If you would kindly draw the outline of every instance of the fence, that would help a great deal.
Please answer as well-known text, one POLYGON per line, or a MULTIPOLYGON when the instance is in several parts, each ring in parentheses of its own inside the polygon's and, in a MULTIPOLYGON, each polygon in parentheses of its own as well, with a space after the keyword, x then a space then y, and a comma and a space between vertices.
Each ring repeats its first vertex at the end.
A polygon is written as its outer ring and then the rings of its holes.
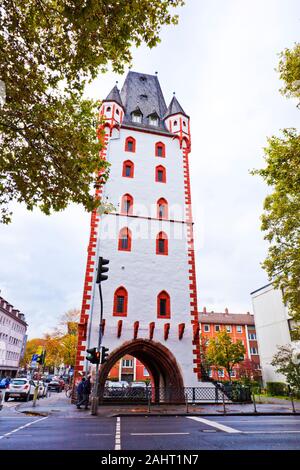
POLYGON ((158 404, 165 403, 221 403, 224 401, 228 403, 232 402, 251 403, 251 392, 249 387, 233 384, 221 385, 216 385, 212 386, 186 387, 182 388, 162 387, 158 388, 152 387, 106 387, 99 402, 108 403, 145 403, 149 402, 158 404))

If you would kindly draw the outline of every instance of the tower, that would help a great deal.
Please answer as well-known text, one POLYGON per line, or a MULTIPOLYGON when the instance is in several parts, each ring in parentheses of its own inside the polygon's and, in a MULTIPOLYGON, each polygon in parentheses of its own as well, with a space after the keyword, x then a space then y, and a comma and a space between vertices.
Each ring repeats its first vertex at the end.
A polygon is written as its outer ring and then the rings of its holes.
POLYGON ((107 198, 114 206, 116 210, 100 216, 96 211, 91 215, 91 230, 83 298, 75 373, 87 370, 88 366, 85 356, 85 349, 97 345, 100 311, 99 297, 95 282, 98 257, 102 256, 110 260, 108 281, 103 282, 104 320, 101 326, 103 334, 102 344, 109 348, 109 359, 100 369, 100 387, 104 385, 107 376, 114 363, 126 354, 130 354, 142 362, 148 369, 156 387, 169 387, 198 386, 201 379, 201 373, 193 229, 189 169, 189 156, 191 147, 190 120, 174 95, 168 109, 157 76, 129 71, 120 93, 116 85, 102 104, 100 113, 103 118, 105 134, 103 155, 111 165, 109 181, 95 195, 107 198))

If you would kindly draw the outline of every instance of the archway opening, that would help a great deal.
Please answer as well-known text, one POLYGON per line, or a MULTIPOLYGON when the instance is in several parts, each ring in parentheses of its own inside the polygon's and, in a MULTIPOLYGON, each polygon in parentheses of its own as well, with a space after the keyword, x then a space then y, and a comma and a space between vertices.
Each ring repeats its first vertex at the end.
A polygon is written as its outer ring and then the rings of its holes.
POLYGON ((99 388, 98 393, 101 403, 105 397, 106 382, 108 379, 110 372, 118 361, 127 356, 135 358, 144 366, 149 373, 150 377, 151 397, 151 401, 156 403, 165 402, 184 402, 184 385, 182 375, 176 360, 172 353, 165 346, 151 340, 143 339, 138 339, 126 342, 111 352, 106 363, 101 366, 99 373, 99 388))

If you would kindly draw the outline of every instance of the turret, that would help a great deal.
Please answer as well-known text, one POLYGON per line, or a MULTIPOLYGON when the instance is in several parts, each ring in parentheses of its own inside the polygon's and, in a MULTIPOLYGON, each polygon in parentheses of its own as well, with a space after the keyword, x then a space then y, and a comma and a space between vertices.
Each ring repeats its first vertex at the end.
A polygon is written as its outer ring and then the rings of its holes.
POLYGON ((177 99, 174 95, 164 116, 164 122, 167 129, 178 137, 180 144, 180 148, 187 148, 190 150, 191 141, 190 136, 190 120, 188 115, 184 111, 177 99))
POLYGON ((104 121, 105 121, 104 126, 105 132, 111 135, 114 128, 119 129, 120 126, 123 120, 124 114, 124 107, 116 84, 108 95, 106 99, 103 100, 100 110, 100 117, 103 117, 104 121))

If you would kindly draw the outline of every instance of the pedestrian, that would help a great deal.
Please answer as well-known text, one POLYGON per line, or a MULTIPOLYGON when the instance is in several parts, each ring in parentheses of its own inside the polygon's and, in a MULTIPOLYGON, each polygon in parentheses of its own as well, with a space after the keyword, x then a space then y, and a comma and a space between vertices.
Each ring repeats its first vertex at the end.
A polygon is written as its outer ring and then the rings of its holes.
POLYGON ((84 389, 85 381, 86 380, 85 377, 83 377, 77 387, 77 404, 76 404, 78 409, 80 409, 80 405, 82 404, 83 400, 84 389))
POLYGON ((84 399, 85 409, 88 409, 89 402, 89 398, 91 391, 91 378, 89 375, 87 379, 85 382, 83 391, 84 397, 84 399))

